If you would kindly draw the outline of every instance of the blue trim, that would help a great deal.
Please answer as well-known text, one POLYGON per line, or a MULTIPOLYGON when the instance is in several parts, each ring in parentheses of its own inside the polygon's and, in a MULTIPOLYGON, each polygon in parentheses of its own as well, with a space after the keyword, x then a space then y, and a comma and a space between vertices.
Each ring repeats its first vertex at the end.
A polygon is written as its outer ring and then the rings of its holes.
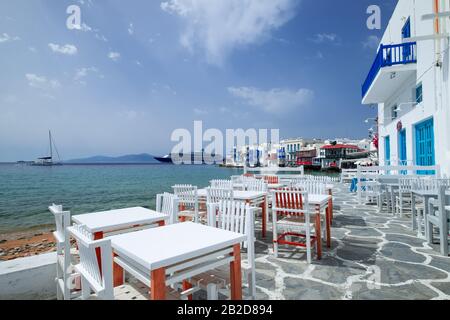
MULTIPOLYGON (((416 144, 415 142, 416 150, 416 165, 425 166, 431 166, 435 165, 435 150, 434 127, 434 121, 432 117, 431 119, 427 120, 415 125, 415 136, 416 144)), ((427 175, 434 174, 434 171, 421 171, 417 174, 423 174, 427 175)))
POLYGON ((362 94, 363 98, 365 97, 372 84, 379 72, 382 68, 397 65, 404 65, 408 64, 417 63, 416 50, 416 42, 408 42, 410 43, 405 43, 393 45, 381 45, 374 62, 364 83, 362 87, 362 94))
POLYGON ((390 136, 386 136, 385 139, 385 163, 386 161, 385 165, 390 165, 390 136))

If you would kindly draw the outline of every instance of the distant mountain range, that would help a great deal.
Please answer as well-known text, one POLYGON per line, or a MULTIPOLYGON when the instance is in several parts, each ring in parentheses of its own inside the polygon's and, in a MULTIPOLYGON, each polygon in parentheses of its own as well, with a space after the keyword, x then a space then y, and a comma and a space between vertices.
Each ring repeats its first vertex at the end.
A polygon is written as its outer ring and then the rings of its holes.
POLYGON ((155 163, 159 163, 152 155, 146 154, 139 154, 135 155, 126 155, 117 157, 101 156, 96 156, 85 158, 80 159, 76 159, 64 161, 64 163, 73 164, 140 164, 155 163))

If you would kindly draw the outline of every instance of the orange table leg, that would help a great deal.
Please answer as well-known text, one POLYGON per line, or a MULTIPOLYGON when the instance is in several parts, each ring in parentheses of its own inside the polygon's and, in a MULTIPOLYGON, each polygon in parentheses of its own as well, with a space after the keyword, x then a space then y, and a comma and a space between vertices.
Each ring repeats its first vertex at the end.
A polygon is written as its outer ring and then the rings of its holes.
POLYGON ((326 210, 326 218, 325 216, 326 222, 326 228, 327 246, 329 248, 331 248, 331 211, 329 207, 327 207, 326 210))
POLYGON ((165 221, 163 220, 158 222, 158 226, 163 227, 161 226, 165 226, 165 221))
POLYGON ((331 223, 332 223, 334 217, 333 216, 333 194, 331 188, 329 191, 329 194, 331 197, 328 202, 328 206, 330 211, 331 223))
POLYGON ((233 252, 234 260, 230 264, 231 296, 231 300, 242 300, 242 281, 241 264, 241 260, 240 245, 238 244, 233 246, 233 252))
POLYGON ((165 283, 166 277, 165 272, 165 268, 162 268, 151 271, 151 297, 150 295, 151 300, 165 300, 166 298, 166 287, 165 283))
MULTIPOLYGON (((96 248, 96 254, 99 267, 100 273, 102 272, 101 256, 101 252, 100 248, 96 248)), ((103 239, 104 235, 104 233, 102 232, 98 232, 94 233, 94 240, 98 240, 103 239)))
MULTIPOLYGON (((113 283, 114 287, 117 287, 123 285, 124 281, 124 272, 123 268, 119 265, 117 263, 113 262, 113 283)), ((113 258, 117 256, 116 254, 113 254, 113 258)))
POLYGON ((266 209, 267 201, 267 197, 265 197, 263 202, 262 205, 262 238, 266 238, 266 228, 267 230, 266 221, 266 216, 267 214, 266 209))
POLYGON ((318 260, 320 260, 322 256, 322 242, 321 225, 320 206, 316 206, 316 215, 315 220, 316 234, 317 256, 318 260))
MULTIPOLYGON (((188 290, 192 288, 192 284, 186 280, 184 280, 182 284, 183 290, 184 291, 188 290)), ((192 295, 188 295, 188 300, 193 300, 193 296, 192 295)))

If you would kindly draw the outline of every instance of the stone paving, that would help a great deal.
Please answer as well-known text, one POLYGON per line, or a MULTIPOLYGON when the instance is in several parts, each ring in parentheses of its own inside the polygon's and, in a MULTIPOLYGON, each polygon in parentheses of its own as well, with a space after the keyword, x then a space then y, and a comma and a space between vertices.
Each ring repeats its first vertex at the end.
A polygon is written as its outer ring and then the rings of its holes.
POLYGON ((274 259, 271 243, 272 236, 269 231, 265 240, 258 238, 256 246, 257 292, 257 299, 293 299, 302 300, 317 299, 321 300, 342 299, 450 299, 450 258, 440 256, 438 247, 430 247, 425 240, 419 239, 410 227, 411 223, 408 217, 401 218, 387 213, 378 213, 376 207, 368 205, 359 205, 356 196, 348 192, 348 185, 336 185, 334 204, 334 218, 332 232, 332 249, 324 247, 322 260, 313 259, 311 266, 307 264, 304 250, 291 247, 280 247, 278 259, 274 259))

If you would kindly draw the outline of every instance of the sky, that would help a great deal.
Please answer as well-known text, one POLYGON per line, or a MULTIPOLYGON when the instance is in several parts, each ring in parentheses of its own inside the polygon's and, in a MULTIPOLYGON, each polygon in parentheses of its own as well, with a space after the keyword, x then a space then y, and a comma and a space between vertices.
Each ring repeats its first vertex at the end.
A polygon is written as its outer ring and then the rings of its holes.
POLYGON ((397 0, 128 0, 0 0, 0 161, 31 160, 47 153, 47 130, 51 129, 61 158, 68 159, 97 155, 119 155, 135 153, 168 154, 175 143, 170 140, 173 130, 183 127, 193 132, 193 121, 202 120, 204 129, 280 129, 280 137, 334 138, 338 137, 367 138, 369 126, 363 120, 376 115, 376 110, 361 105, 361 86, 375 57, 377 47, 397 0), (382 30, 369 30, 366 26, 368 5, 380 5, 382 16, 382 30), (65 25, 69 15, 66 11, 71 4, 81 8, 81 30, 71 30, 65 25))

